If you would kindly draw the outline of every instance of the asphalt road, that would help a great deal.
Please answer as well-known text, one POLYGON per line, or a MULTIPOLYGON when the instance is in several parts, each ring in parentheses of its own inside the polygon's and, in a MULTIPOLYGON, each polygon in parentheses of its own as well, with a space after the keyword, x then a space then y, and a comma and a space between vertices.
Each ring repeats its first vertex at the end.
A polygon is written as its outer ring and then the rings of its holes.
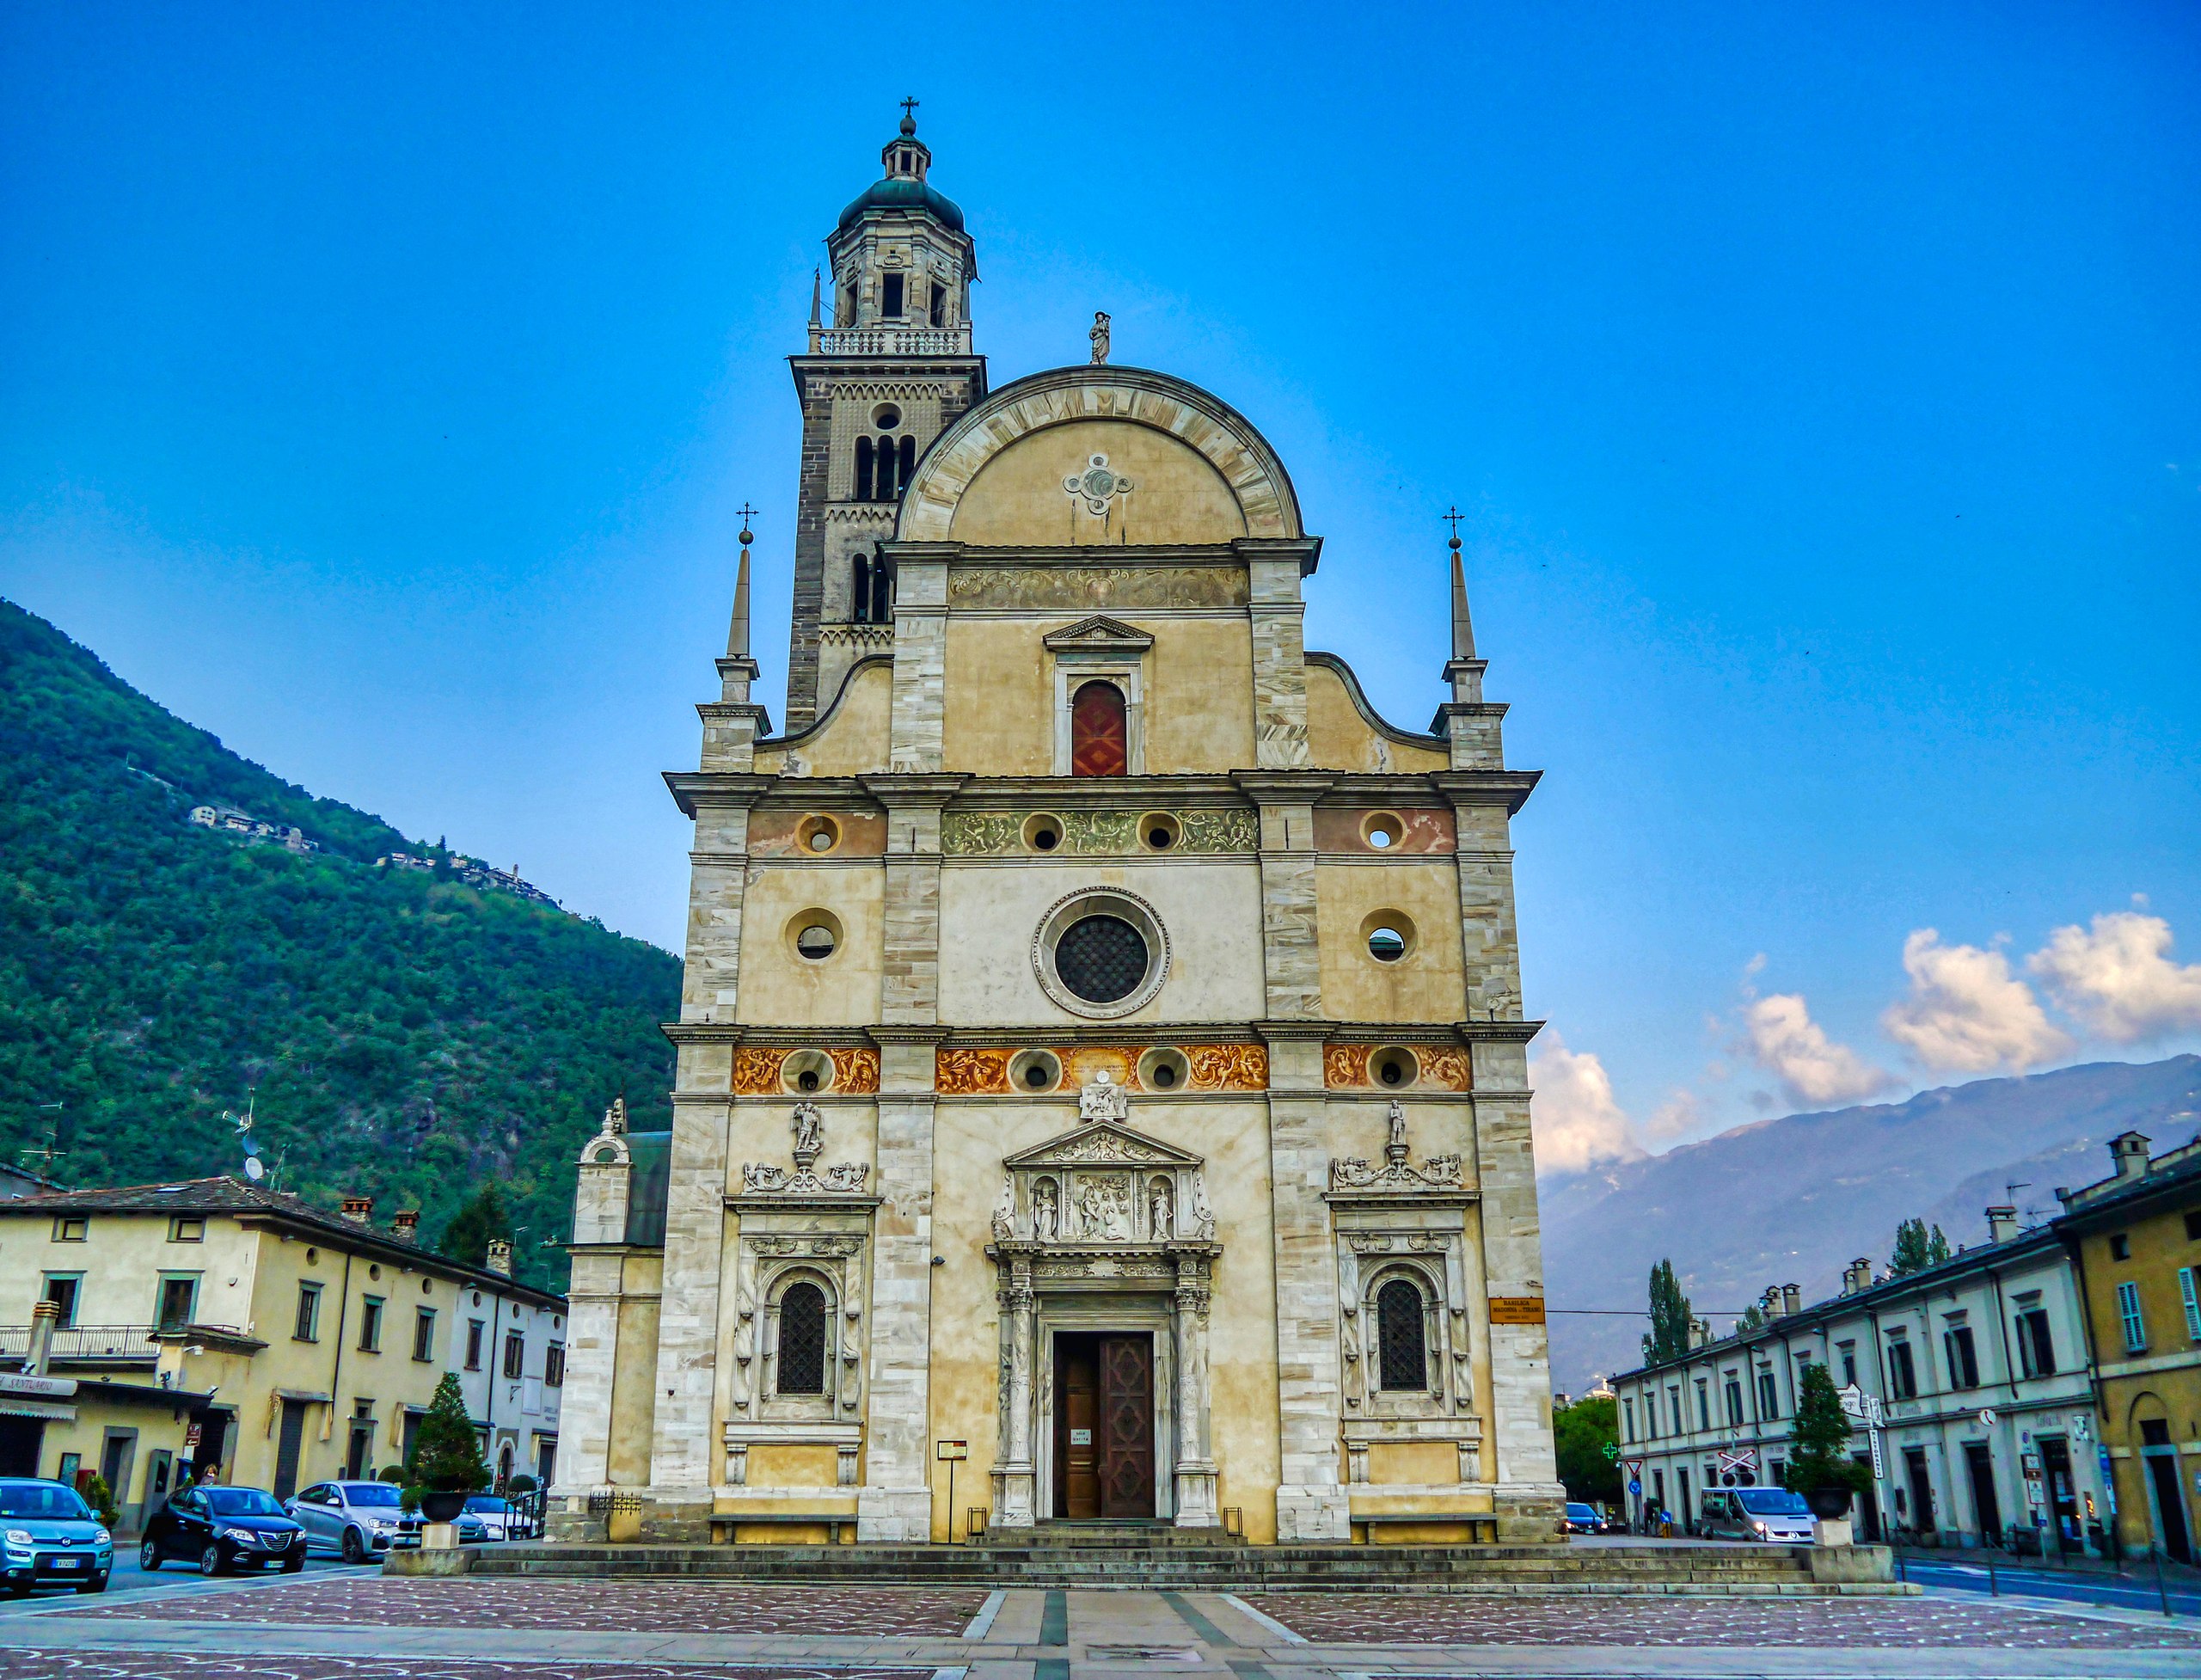
MULTIPOLYGON (((2043 1567, 1996 1567, 1994 1584, 2004 1594, 2159 1613, 2163 1603, 2151 1575, 2115 1576, 2079 1571, 2058 1572, 2043 1567)), ((1904 1565, 1904 1578, 1922 1586, 1987 1593, 1992 1589, 1986 1565, 1922 1560, 1915 1555, 1906 1555, 1904 1565)), ((2175 1616, 2201 1618, 2201 1586, 2166 1578, 2163 1586, 2175 1616)))
MULTIPOLYGON (((169 1560, 158 1573, 148 1574, 139 1569, 135 1544, 118 1549, 107 1590, 111 1593, 130 1589, 163 1588, 187 1591, 207 1583, 194 1567, 179 1560, 169 1560)), ((353 1570, 368 1574, 379 1569, 379 1563, 349 1567, 334 1554, 309 1554, 306 1573, 318 1573, 330 1569, 353 1570)), ((74 1587, 42 1585, 32 1595, 37 1599, 76 1596, 74 1587)), ((276 1572, 245 1572, 218 1578, 221 1582, 266 1575, 280 1579, 276 1572)))

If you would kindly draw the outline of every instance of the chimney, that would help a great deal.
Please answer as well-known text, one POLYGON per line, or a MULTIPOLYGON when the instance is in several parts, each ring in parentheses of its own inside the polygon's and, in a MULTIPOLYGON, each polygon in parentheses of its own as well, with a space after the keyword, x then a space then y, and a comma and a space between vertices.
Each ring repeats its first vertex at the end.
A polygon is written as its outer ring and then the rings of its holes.
POLYGON ((492 1239, 487 1245, 485 1265, 487 1270, 507 1277, 512 1273, 512 1244, 506 1241, 492 1239))
POLYGON ((420 1210, 400 1211, 393 1216, 392 1234, 396 1240, 410 1243, 416 1241, 420 1216, 420 1210))
POLYGON ((1997 1244, 2012 1240, 2019 1234, 2016 1209, 2010 1205, 1989 1206, 1985 1211, 1990 1243, 1997 1244))
POLYGON ((343 1199, 341 1207, 342 1217, 350 1223, 364 1226, 371 1223, 373 1205, 372 1198, 356 1196, 348 1196, 343 1199))
POLYGON ((1800 1312, 1800 1286, 1793 1282, 1781 1285, 1781 1313, 1783 1316, 1793 1315, 1800 1312))
POLYGON ((25 1358, 21 1373, 27 1376, 44 1375, 50 1362, 52 1338, 59 1315, 59 1305, 49 1299, 43 1299, 34 1303, 25 1358))
POLYGON ((2148 1151, 2150 1139, 2136 1131, 2127 1131, 2112 1139, 2108 1145, 2113 1162, 2113 1176, 2121 1180, 2138 1180, 2146 1176, 2149 1164, 2148 1151))
POLYGON ((1693 1317, 1689 1320, 1688 1346, 1692 1350, 1708 1345, 1713 1340, 1710 1324, 1706 1319, 1693 1317))

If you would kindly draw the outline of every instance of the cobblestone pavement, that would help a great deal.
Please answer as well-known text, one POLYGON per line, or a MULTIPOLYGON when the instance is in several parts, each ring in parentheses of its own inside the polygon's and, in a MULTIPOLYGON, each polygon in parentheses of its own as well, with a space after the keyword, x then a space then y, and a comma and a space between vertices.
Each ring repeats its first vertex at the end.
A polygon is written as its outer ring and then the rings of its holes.
POLYGON ((933 1668, 814 1668, 787 1665, 760 1665, 702 1669, 686 1665, 529 1662, 519 1667, 500 1660, 364 1657, 7 1650, 0 1648, 0 1680, 501 1680, 515 1675, 528 1680, 932 1680, 933 1668))
POLYGON ((1489 1598, 1374 1595, 1247 1594, 1245 1601, 1309 1640, 1327 1644, 1422 1644, 1724 1647, 1735 1646, 2133 1650, 2192 1651, 2201 1672, 2201 1628, 2109 1622, 1931 1598, 1773 1599, 1660 1597, 1489 1598))
POLYGON ((475 1628, 719 1633, 744 1635, 957 1636, 984 1603, 986 1591, 879 1588, 791 1588, 703 1581, 443 1579, 365 1575, 282 1585, 220 1595, 166 1596, 60 1613, 69 1619, 475 1628))

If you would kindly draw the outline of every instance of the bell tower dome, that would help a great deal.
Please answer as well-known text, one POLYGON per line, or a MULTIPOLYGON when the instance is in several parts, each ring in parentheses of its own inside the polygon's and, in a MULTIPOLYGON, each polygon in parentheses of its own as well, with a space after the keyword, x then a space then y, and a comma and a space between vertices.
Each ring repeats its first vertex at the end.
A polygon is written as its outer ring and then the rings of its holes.
POLYGON ((976 252, 959 208, 929 182, 933 154, 917 137, 914 100, 907 100, 898 132, 882 149, 883 175, 843 210, 826 242, 827 264, 814 285, 806 353, 789 358, 804 419, 786 721, 791 733, 812 722, 857 659, 892 650, 893 578, 877 546, 892 534, 900 499, 927 447, 986 392, 984 359, 972 353, 969 306, 976 252))

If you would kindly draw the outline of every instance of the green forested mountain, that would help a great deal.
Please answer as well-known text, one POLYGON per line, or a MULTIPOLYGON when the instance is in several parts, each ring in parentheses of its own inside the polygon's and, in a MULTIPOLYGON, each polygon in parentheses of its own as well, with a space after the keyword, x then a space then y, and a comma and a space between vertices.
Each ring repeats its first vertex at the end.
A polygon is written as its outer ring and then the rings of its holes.
POLYGON ((418 1207, 429 1240, 483 1182, 499 1182, 522 1232, 517 1256, 529 1282, 562 1287, 565 1256, 543 1241, 567 1235, 574 1156, 612 1095, 624 1089, 638 1126, 667 1124, 671 1053, 657 1027, 677 1013, 678 963, 666 953, 549 906, 430 872, 374 867, 390 851, 449 861, 369 815, 285 783, 138 694, 47 622, 0 600, 0 1150, 18 1162, 60 1114, 66 1151, 48 1170, 68 1184, 127 1183, 236 1171, 242 1158, 223 1110, 242 1111, 256 1089, 256 1138, 284 1187, 330 1206, 345 1193, 374 1195, 378 1224, 397 1208, 418 1207), (187 812, 199 804, 230 806, 303 837, 320 849, 303 853, 193 825, 187 812))

